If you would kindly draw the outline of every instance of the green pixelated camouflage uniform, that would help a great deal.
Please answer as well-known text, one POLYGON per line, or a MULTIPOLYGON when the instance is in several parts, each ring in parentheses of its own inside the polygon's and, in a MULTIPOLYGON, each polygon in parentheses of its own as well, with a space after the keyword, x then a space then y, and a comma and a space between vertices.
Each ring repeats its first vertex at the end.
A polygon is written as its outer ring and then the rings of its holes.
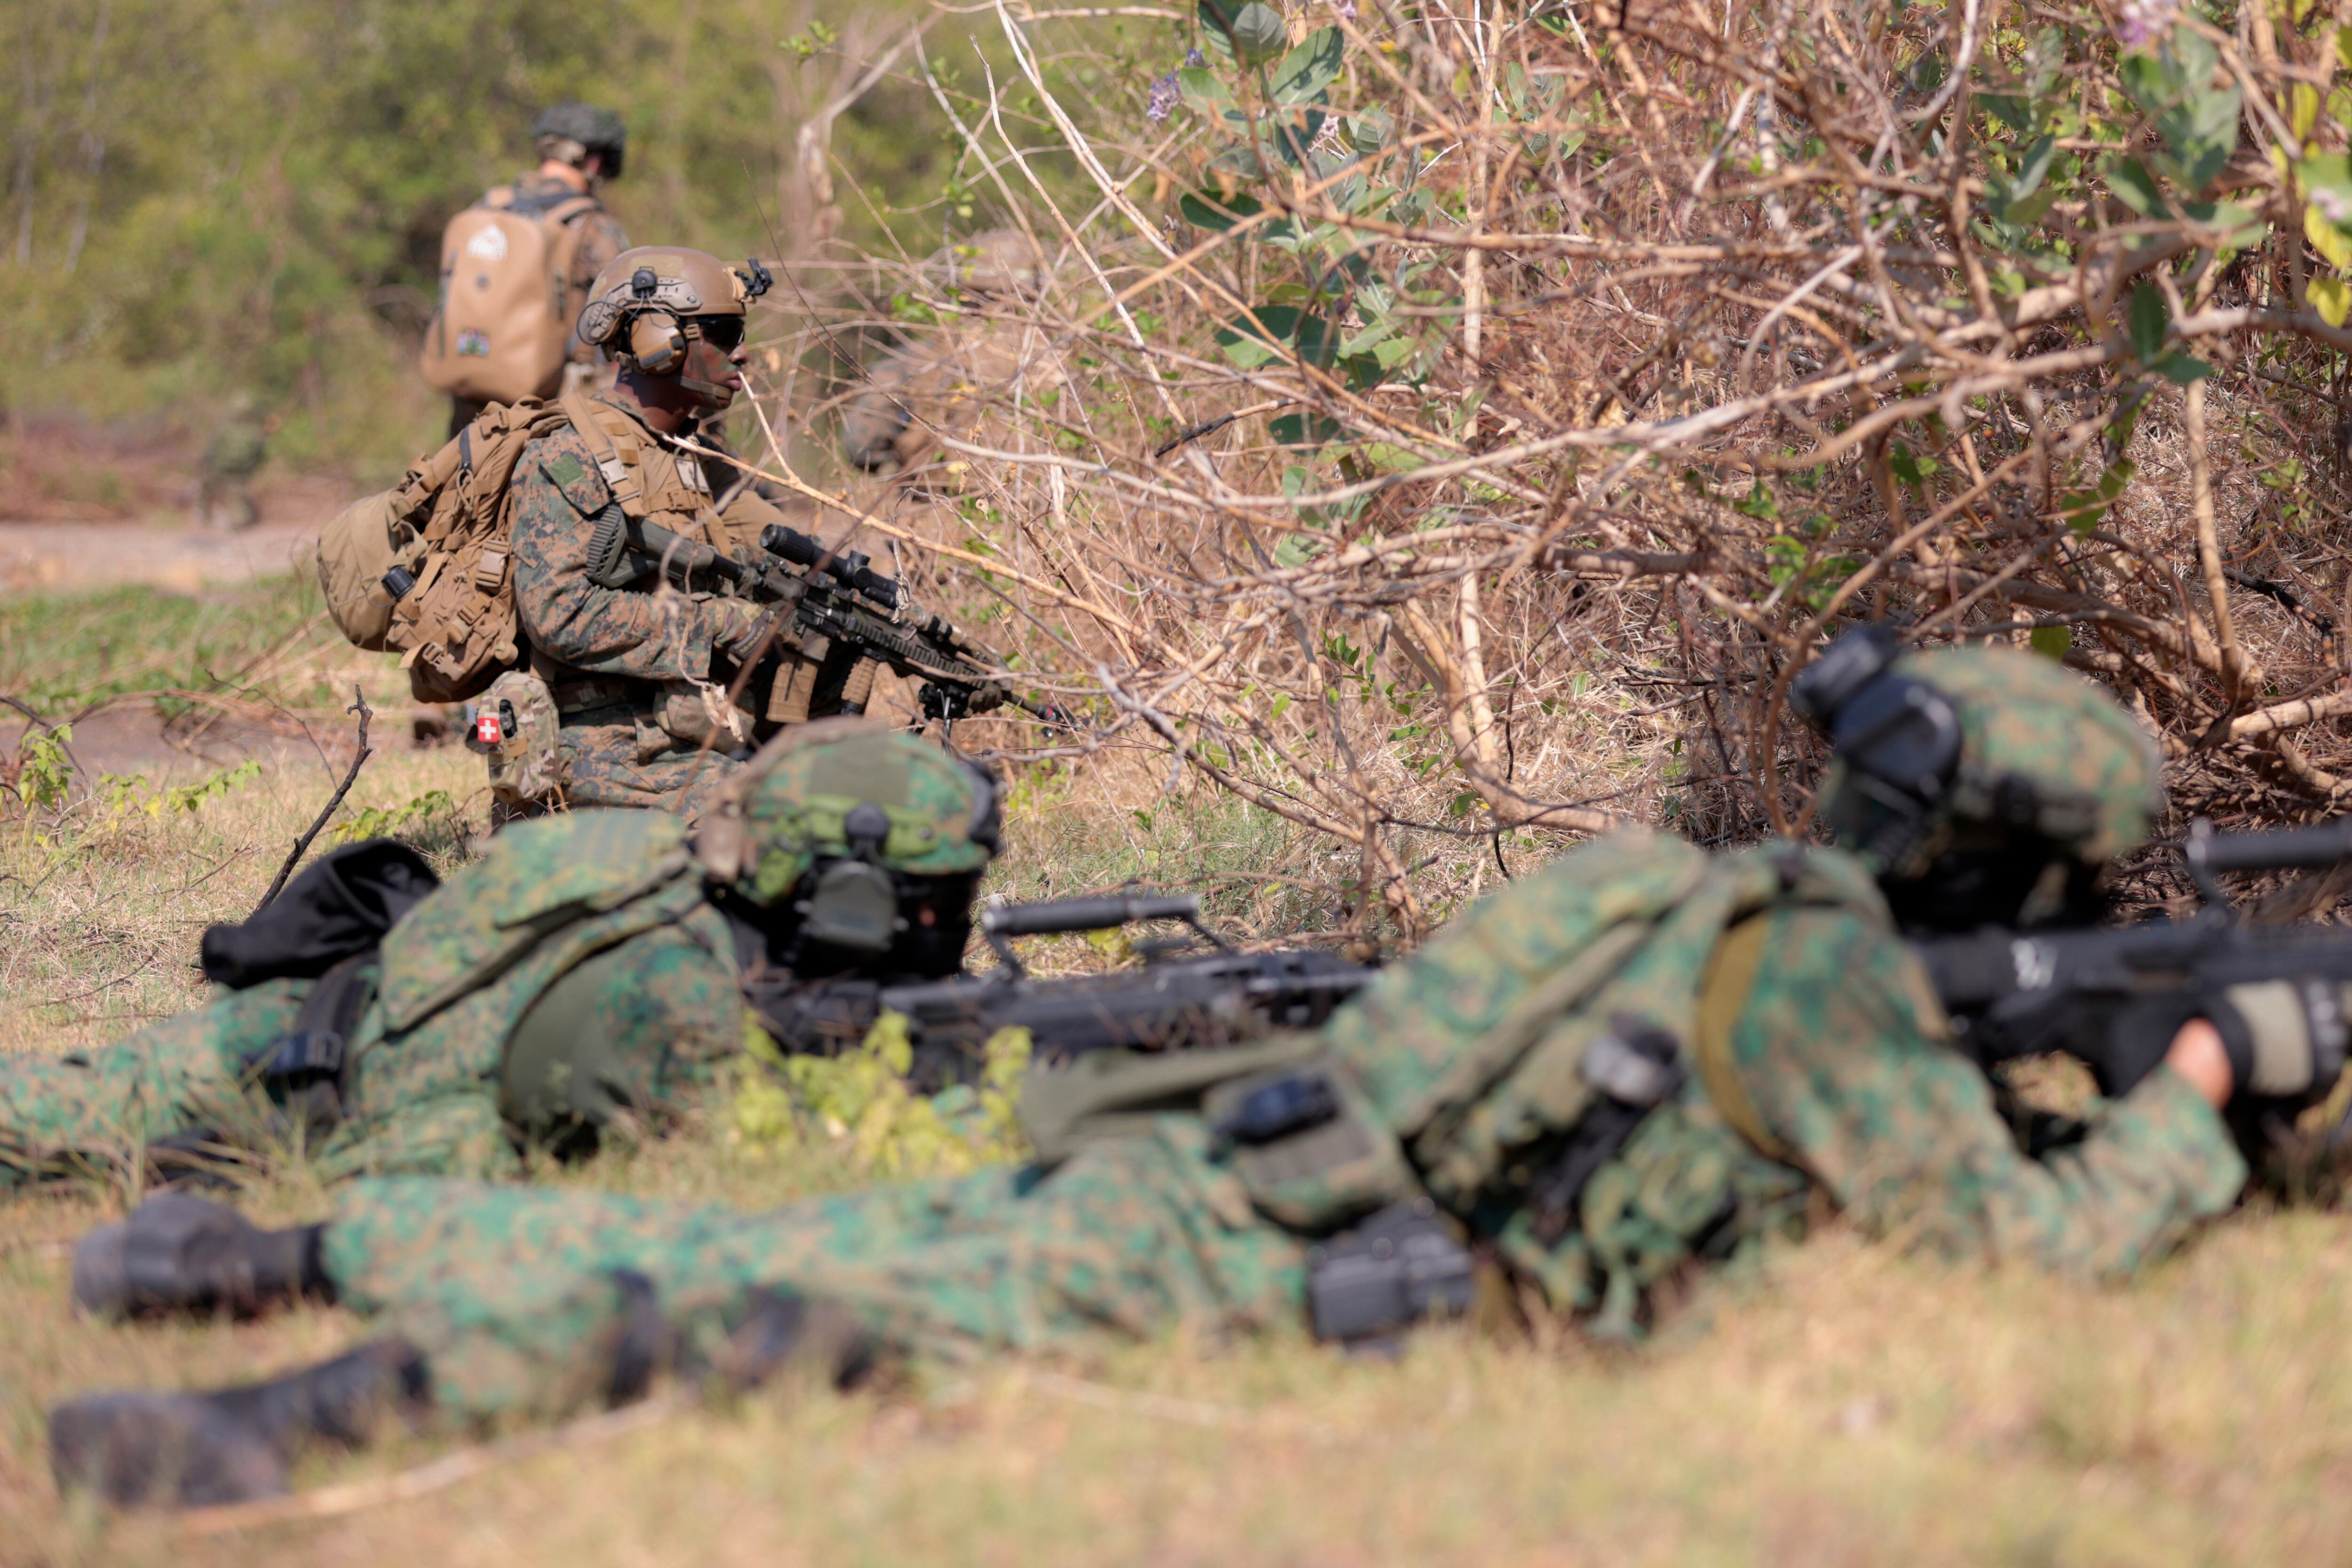
MULTIPOLYGON (((659 1112, 708 1082, 713 1063, 737 1052, 745 1034, 740 962, 730 925, 707 896, 709 882, 738 883, 754 903, 781 899, 819 856, 846 850, 844 817, 862 801, 880 805, 891 825, 880 856, 889 868, 920 877, 977 871, 990 855, 971 836, 975 795, 963 768, 925 741, 868 721, 809 726, 772 744, 719 795, 698 842, 668 814, 587 811, 516 825, 406 916, 384 939, 376 993, 353 1031, 345 1117, 311 1152, 325 1180, 392 1173, 500 1177, 518 1168, 513 1138, 659 1112)), ((270 1105, 247 1078, 245 1062, 289 1032, 310 983, 271 981, 153 1026, 114 1046, 60 1058, 0 1060, 0 1186, 131 1160, 146 1142, 201 1130, 246 1146, 272 1142, 270 1105)))
MULTIPOLYGON (((1606 1331, 1631 1331, 1646 1288, 1691 1261, 1727 1258, 1801 1228, 1815 1188, 1864 1228, 1953 1258, 2015 1258, 2093 1278, 2126 1275, 2232 1203, 2247 1172, 2218 1114, 2168 1069, 2093 1112, 2081 1140, 2035 1161, 2021 1153, 1980 1072, 1942 1041, 1943 1020, 1864 869, 1847 855, 1769 847, 1717 860, 1664 837, 1631 836, 1583 847, 1491 898, 1337 1016, 1321 1038, 1349 1089, 1409 1153, 1422 1188, 1553 1302, 1606 1331), (1576 1065, 1599 1029, 1630 1017, 1696 1049, 1711 967, 1746 931, 1754 983, 1722 1016, 1723 1084, 1696 1071, 1587 1184, 1565 1236, 1538 1241, 1525 1203, 1535 1169, 1589 1095, 1576 1065), (1746 1120, 1779 1158, 1733 1129, 1746 1120)), ((645 1277, 690 1340, 723 1330, 756 1286, 783 1287, 843 1301, 889 1342, 946 1359, 1192 1331, 1242 1332, 1301 1321, 1309 1233, 1277 1222, 1200 1116, 1172 1112, 1082 1147, 1063 1163, 805 1200, 763 1215, 585 1193, 373 1180, 349 1188, 324 1236, 324 1263, 345 1304, 412 1338, 430 1353, 440 1398, 458 1412, 558 1407, 593 1393, 628 1312, 622 1269, 645 1277)))
MULTIPOLYGON (((311 1152, 329 1181, 378 1172, 492 1176, 512 1173, 518 1159, 500 1105, 551 1113, 620 1107, 650 1114, 707 1079, 711 1063, 740 1047, 743 1015, 733 933, 709 900, 682 823, 665 814, 593 811, 516 825, 499 836, 487 857, 451 878, 386 936, 377 992, 353 1032, 345 1116, 311 1152), (520 1023, 542 1000, 600 1047, 590 1059, 596 1083, 511 1083, 505 1053, 520 1023)), ((273 980, 149 1027, 113 1046, 56 1058, 11 1058, 0 1065, 0 1186, 129 1161, 148 1142, 203 1131, 234 1145, 272 1141, 271 1110, 244 1064, 290 1029, 310 982, 273 980)))

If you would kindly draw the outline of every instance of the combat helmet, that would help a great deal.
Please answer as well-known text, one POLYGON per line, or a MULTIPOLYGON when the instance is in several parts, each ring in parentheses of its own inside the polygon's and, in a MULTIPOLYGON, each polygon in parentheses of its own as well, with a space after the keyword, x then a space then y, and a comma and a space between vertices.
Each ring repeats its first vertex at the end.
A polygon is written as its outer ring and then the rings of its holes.
POLYGON ((595 153, 600 159, 599 178, 619 178, 624 165, 627 138, 625 125, 619 113, 576 100, 567 100, 542 110, 534 120, 530 129, 536 153, 542 158, 577 165, 586 154, 595 153))
POLYGON ((1890 629, 1874 625, 1840 637, 1790 688, 1791 705, 1830 737, 1835 756, 1822 785, 1822 820, 1836 840, 1868 863, 1902 923, 1948 929, 2084 918, 2095 911, 2097 874, 2105 860, 2140 842, 2162 804, 2159 756, 2151 737, 2111 696, 2042 656, 2000 647, 1954 647, 1905 653, 1890 629))
POLYGON ((793 728, 768 743, 721 791, 697 826, 696 845, 708 879, 755 910, 763 929, 842 954, 878 955, 898 948, 908 961, 894 967, 946 973, 960 962, 977 878, 1001 848, 1001 799, 995 779, 977 763, 876 720, 835 719, 793 728))
POLYGON ((731 353, 742 341, 749 305, 773 286, 771 271, 755 258, 737 268, 705 252, 673 247, 640 247, 620 253, 594 279, 576 327, 582 342, 603 348, 625 367, 651 375, 672 378, 706 405, 719 409, 732 400, 730 387, 686 376, 689 337, 704 338, 723 353, 731 353))

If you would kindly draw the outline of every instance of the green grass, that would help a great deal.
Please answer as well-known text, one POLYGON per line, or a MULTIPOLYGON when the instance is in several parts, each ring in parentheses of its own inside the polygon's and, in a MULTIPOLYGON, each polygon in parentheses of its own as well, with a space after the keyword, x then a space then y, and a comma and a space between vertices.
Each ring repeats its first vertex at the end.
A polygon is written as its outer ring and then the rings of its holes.
MULTIPOLYGON (((694 1409, 633 1436, 498 1467, 435 1497, 218 1540, 181 1541, 167 1520, 61 1506, 47 1479, 43 1420, 55 1401, 100 1387, 200 1386, 260 1375, 334 1352, 367 1331, 342 1311, 310 1308, 255 1322, 110 1326, 75 1320, 66 1305, 70 1242, 137 1195, 91 1184, 0 1203, 0 1564, 893 1564, 2269 1563, 2334 1559, 2352 1521, 2352 1233, 2330 1215, 2247 1213, 2127 1291, 1905 1258, 1831 1226, 1741 1278, 1702 1280, 1645 1348, 1613 1352, 1488 1321, 1421 1336, 1400 1362, 1352 1360, 1299 1342, 1154 1344, 1089 1363, 998 1364, 848 1398, 766 1392, 729 1409, 694 1409)), ((33 837, 0 820, 0 1052, 51 1052, 102 1042, 201 998, 189 964, 201 925, 250 909, 288 840, 326 795, 325 769, 300 757, 185 811, 81 814, 33 837)), ((1339 866, 1260 815, 1196 795, 1163 799, 1106 766, 1029 778, 1015 795, 998 889, 1026 897, 1113 886, 1131 877, 1204 888, 1221 921, 1255 933, 1328 919, 1339 866)), ((716 1105, 667 1141, 617 1151, 552 1180, 750 1207, 860 1179, 836 1150, 745 1150, 716 1105)), ((386 752, 367 766, 350 808, 390 812, 439 789, 479 823, 478 763, 456 750, 386 752)), ((128 637, 131 624, 211 625, 197 607, 115 597, 0 605, 9 621, 128 637)), ((447 1435, 303 1464, 303 1486, 384 1475, 464 1446, 447 1435)), ((295 1164, 247 1193, 247 1207, 271 1223, 319 1216, 330 1200, 295 1164)), ((1073 942, 1041 955, 1071 965, 1092 956, 1073 942)), ((265 591, 246 601, 257 619, 281 613, 265 591)), ((220 646, 252 647, 229 616, 220 646)), ((17 671, 51 669, 12 646, 17 671)))

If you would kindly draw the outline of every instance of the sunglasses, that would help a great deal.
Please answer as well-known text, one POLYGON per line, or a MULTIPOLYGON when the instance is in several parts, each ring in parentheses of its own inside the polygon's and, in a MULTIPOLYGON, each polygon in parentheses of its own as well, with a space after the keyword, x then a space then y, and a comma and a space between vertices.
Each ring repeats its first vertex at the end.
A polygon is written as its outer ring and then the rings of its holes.
POLYGON ((742 316, 730 315, 708 315, 690 318, 688 324, 696 334, 719 352, 730 353, 744 342, 748 319, 742 316))

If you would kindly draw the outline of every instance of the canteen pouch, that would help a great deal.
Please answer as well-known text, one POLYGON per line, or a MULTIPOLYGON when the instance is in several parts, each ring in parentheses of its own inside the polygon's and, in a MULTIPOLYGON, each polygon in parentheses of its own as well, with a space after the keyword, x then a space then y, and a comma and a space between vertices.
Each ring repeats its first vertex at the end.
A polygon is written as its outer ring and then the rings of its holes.
POLYGON ((1318 1058, 1227 1079, 1209 1089, 1201 1107, 1214 1139, 1260 1212, 1287 1228, 1307 1235, 1328 1234, 1374 1211, 1422 1196, 1422 1190, 1394 1134, 1382 1124, 1344 1065, 1330 1058, 1318 1058))

